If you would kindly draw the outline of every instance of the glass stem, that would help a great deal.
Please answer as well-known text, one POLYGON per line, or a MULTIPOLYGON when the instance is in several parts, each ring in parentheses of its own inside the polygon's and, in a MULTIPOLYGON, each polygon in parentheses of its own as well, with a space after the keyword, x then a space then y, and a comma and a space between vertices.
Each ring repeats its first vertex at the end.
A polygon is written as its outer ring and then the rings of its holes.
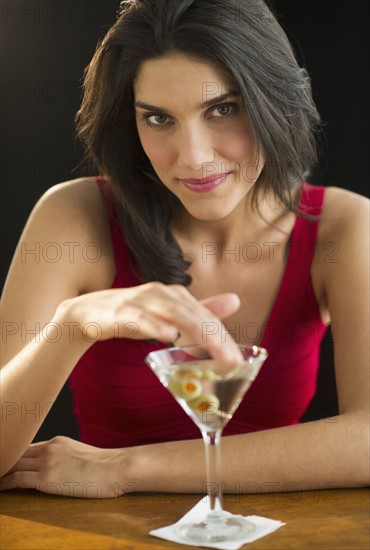
POLYGON ((207 479, 207 491, 209 499, 210 509, 209 513, 212 515, 218 516, 221 511, 222 514, 222 497, 221 474, 221 430, 217 431, 213 432, 202 431, 202 434, 205 446, 206 469, 207 479))

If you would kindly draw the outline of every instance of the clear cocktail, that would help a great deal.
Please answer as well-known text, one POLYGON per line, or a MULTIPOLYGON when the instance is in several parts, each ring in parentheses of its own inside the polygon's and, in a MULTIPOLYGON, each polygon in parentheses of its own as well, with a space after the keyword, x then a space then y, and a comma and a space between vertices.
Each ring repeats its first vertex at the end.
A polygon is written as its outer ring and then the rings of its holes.
POLYGON ((257 375, 267 356, 266 350, 255 346, 239 346, 243 359, 237 364, 226 366, 215 361, 209 354, 203 345, 175 347, 150 353, 146 358, 146 362, 190 417, 200 429, 205 443, 207 478, 207 488, 210 506, 210 510, 205 521, 198 523, 179 526, 178 534, 188 542, 212 542, 242 539, 255 529, 254 524, 239 516, 225 514, 222 508, 222 495, 220 449, 220 440, 223 429, 232 416, 257 375))

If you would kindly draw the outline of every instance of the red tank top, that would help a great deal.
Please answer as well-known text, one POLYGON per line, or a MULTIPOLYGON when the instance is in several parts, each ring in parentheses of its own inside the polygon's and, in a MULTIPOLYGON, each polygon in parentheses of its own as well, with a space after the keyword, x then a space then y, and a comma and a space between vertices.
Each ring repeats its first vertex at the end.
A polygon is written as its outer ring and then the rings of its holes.
MULTIPOLYGON (((263 334, 261 346, 267 348, 269 356, 255 381, 224 431, 224 435, 244 433, 289 425, 298 423, 316 391, 316 381, 319 362, 319 347, 327 326, 322 321, 312 285, 310 271, 314 257, 318 223, 297 217, 291 236, 286 266, 280 287, 263 334)), ((112 338, 92 345, 79 361, 70 376, 70 385, 74 398, 74 410, 79 427, 81 441, 98 447, 115 448, 175 440, 200 438, 200 431, 189 418, 144 362, 145 357, 149 352, 164 346, 137 340, 112 338)), ((109 181, 98 176, 97 181, 107 208, 116 268, 116 274, 112 288, 124 288, 142 284, 130 267, 135 261, 114 218, 114 205, 109 195, 109 181)), ((317 215, 321 212, 325 189, 305 183, 301 192, 300 210, 317 215)))

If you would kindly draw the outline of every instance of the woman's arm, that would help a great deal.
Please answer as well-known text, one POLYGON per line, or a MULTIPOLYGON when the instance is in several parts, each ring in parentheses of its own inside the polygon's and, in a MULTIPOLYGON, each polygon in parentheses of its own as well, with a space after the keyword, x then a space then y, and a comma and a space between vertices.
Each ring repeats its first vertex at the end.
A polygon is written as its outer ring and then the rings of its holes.
POLYGON ((60 316, 55 316, 59 304, 64 300, 78 295, 86 274, 92 267, 84 261, 81 251, 82 246, 91 240, 86 232, 79 232, 74 221, 79 219, 79 188, 67 183, 56 186, 44 194, 34 208, 23 231, 12 261, 3 292, 1 303, 2 342, 1 357, 1 401, 2 413, 1 440, 1 475, 9 469, 29 445, 76 362, 92 343, 85 340, 76 340, 60 316), (74 256, 70 255, 71 249, 65 245, 73 242, 80 247, 74 247, 74 256))
MULTIPOLYGON (((224 478, 226 490, 233 491, 239 488, 243 492, 249 485, 249 492, 258 491, 267 491, 274 483, 277 491, 289 486, 293 490, 323 487, 330 483, 338 487, 365 486, 370 485, 369 466, 369 315, 369 201, 361 196, 340 189, 330 188, 326 192, 324 217, 317 257, 332 323, 335 328, 334 348, 335 368, 339 405, 339 416, 304 424, 237 436, 230 436, 223 439, 223 456, 224 478), (333 261, 327 261, 333 244, 337 252, 333 261)), ((132 479, 140 485, 140 490, 177 491, 200 491, 204 478, 202 442, 178 442, 132 449, 133 465, 132 479)))
MULTIPOLYGON (((24 453, 41 425, 56 397, 78 360, 96 340, 110 339, 116 336, 115 327, 120 326, 120 337, 140 339, 153 338, 166 342, 174 340, 179 331, 193 341, 200 341, 203 322, 220 323, 220 318, 226 317, 238 309, 240 303, 236 295, 226 294, 199 302, 183 286, 148 283, 131 288, 88 291, 92 279, 105 279, 100 267, 87 262, 81 254, 75 253, 74 261, 65 249, 67 244, 83 245, 87 243, 99 246, 99 216, 90 213, 91 180, 84 191, 79 184, 60 184, 45 194, 34 209, 22 235, 7 278, 2 299, 2 355, 1 388, 2 423, 1 436, 1 475, 7 472, 24 453), (95 330, 89 339, 89 323, 100 325, 98 338, 95 330), (67 253, 55 261, 55 250, 63 250, 67 253), (137 331, 132 334, 132 326, 137 326, 137 331)), ((230 336, 225 345, 217 335, 207 340, 207 346, 219 360, 233 360, 241 354, 230 336)))
MULTIPOLYGON (((366 415, 359 413, 348 414, 299 425, 241 435, 227 436, 222 439, 222 454, 224 490, 228 492, 247 493, 278 491, 294 491, 335 487, 359 487, 369 485, 368 446, 368 429, 366 415)), ((140 491, 194 492, 206 493, 203 442, 199 440, 174 442, 144 446, 126 450, 121 459, 121 471, 118 459, 115 479, 119 480, 123 471, 126 485, 129 478, 132 487, 140 491)))
MULTIPOLYGON (((222 438, 222 454, 224 491, 244 494, 347 487, 369 486, 369 465, 368 461, 369 445, 368 421, 366 413, 359 411, 304 424, 240 435, 229 436, 222 438)), ((99 449, 65 437, 57 437, 52 440, 31 445, 19 461, 1 481, 1 489, 34 488, 44 492, 77 497, 113 497, 128 492, 183 492, 206 493, 204 448, 202 439, 153 444, 123 449, 99 449)))
MULTIPOLYGON (((222 440, 225 489, 233 492, 238 486, 242 492, 249 486, 249 492, 255 491, 267 491, 274 483, 277 491, 289 486, 291 490, 321 488, 330 483, 338 487, 365 486, 370 485, 369 466, 369 315, 369 201, 363 197, 344 190, 329 188, 326 192, 324 217, 317 257, 332 323, 335 328, 334 348, 335 368, 339 405, 339 416, 304 424, 237 436, 229 436, 222 440), (333 244, 337 252, 333 261, 327 261, 333 244)), ((140 490, 199 491, 204 479, 202 442, 178 442, 133 449, 133 468, 132 479, 140 485, 140 490)))

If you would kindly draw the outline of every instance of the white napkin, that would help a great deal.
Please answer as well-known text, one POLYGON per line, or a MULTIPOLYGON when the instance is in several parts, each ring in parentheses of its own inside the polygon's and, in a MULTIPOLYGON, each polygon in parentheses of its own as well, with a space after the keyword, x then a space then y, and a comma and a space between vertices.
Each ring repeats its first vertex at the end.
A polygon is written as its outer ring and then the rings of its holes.
MULTIPOLYGON (((177 522, 169 526, 150 531, 149 534, 163 539, 182 544, 212 548, 224 550, 237 550, 245 544, 253 542, 273 532, 285 524, 285 523, 263 517, 253 515, 244 517, 255 524, 256 529, 242 540, 234 541, 210 543, 190 543, 179 537, 175 531, 178 525, 194 522, 200 522, 205 519, 209 508, 208 497, 201 500, 177 522)), ((224 513, 231 515, 229 512, 224 513)))

